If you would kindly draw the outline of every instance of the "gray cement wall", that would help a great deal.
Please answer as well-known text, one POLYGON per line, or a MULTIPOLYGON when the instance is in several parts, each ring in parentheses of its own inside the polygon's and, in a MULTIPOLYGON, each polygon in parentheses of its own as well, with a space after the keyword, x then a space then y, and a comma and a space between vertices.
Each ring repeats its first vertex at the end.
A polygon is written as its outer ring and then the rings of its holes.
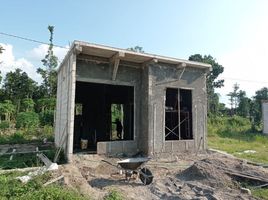
POLYGON ((68 159, 73 152, 73 139, 74 117, 75 83, 75 74, 76 60, 76 56, 71 50, 69 55, 62 65, 58 72, 57 93, 56 115, 55 130, 55 145, 58 147, 62 147, 66 154, 68 159))
POLYGON ((266 102, 262 102, 262 110, 263 126, 263 132, 264 134, 268 134, 268 102, 264 101, 266 102))
POLYGON ((194 151, 198 148, 199 144, 201 150, 206 148, 206 115, 207 111, 206 94, 206 81, 205 72, 199 69, 190 68, 186 68, 180 80, 177 79, 184 70, 164 64, 149 65, 149 102, 148 106, 149 114, 149 131, 148 129, 149 144, 148 148, 149 154, 160 153, 194 151), (165 96, 166 88, 190 89, 192 92, 192 108, 193 140, 181 140, 165 141, 165 96))

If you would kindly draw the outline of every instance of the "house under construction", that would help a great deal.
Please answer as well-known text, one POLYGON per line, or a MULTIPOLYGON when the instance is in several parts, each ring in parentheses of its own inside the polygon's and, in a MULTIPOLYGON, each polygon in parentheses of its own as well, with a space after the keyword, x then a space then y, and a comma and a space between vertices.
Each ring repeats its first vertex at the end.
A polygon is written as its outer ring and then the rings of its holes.
POLYGON ((148 155, 201 150, 206 148, 207 101, 206 90, 206 75, 212 67, 207 64, 150 54, 137 52, 83 42, 75 41, 58 69, 57 101, 55 135, 55 145, 63 147, 68 158, 74 153, 81 151, 81 141, 87 141, 86 150, 92 153, 113 155, 123 153, 128 155, 143 152, 148 155))

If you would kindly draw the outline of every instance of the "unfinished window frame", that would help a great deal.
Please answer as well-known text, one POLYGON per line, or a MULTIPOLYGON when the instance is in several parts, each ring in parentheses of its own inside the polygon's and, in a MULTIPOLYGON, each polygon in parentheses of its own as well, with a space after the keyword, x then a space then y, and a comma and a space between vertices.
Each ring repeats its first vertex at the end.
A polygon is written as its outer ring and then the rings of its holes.
POLYGON ((195 139, 194 128, 194 114, 193 109, 194 111, 193 98, 193 94, 194 88, 184 87, 165 87, 164 92, 165 93, 164 98, 163 107, 164 111, 163 130, 163 138, 165 142, 176 141, 192 141, 195 139), (167 89, 176 89, 177 91, 178 96, 177 100, 178 106, 178 125, 179 129, 178 130, 179 134, 179 138, 177 139, 166 139, 166 107, 167 89), (182 139, 181 136, 181 116, 180 111, 181 113, 180 104, 180 90, 186 90, 190 91, 191 95, 191 119, 190 125, 191 133, 191 138, 189 139, 182 139))

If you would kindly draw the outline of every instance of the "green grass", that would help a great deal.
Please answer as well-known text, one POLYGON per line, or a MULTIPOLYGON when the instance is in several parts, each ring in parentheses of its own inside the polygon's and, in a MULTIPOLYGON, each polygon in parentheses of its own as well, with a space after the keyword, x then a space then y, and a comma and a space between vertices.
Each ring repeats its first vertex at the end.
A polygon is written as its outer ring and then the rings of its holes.
POLYGON ((0 129, 0 144, 16 144, 35 143, 41 143, 45 137, 46 139, 47 137, 47 141, 54 141, 53 127, 49 126, 45 126, 43 127, 34 128, 22 129, 10 129, 2 131, 2 133, 0 129))
POLYGON ((123 200, 123 198, 121 194, 121 192, 120 194, 117 190, 113 189, 104 197, 104 200, 123 200))
POLYGON ((260 163, 268 164, 268 137, 263 135, 257 134, 248 134, 250 133, 245 134, 237 133, 238 134, 234 137, 222 137, 217 135, 209 136, 208 139, 208 147, 216 149, 221 150, 234 155, 237 157, 260 163), (257 152, 255 153, 244 153, 245 150, 253 150, 257 152))
POLYGON ((251 189, 252 193, 254 196, 264 200, 268 200, 268 189, 252 189, 252 191, 251 189))
POLYGON ((50 185, 46 187, 43 187, 43 184, 48 181, 52 177, 49 173, 39 176, 30 181, 26 184, 22 183, 18 180, 14 178, 25 174, 16 172, 15 173, 1 174, 0 177, 0 189, 1 187, 0 194, 1 200, 10 200, 8 199, 17 200, 45 200, 51 199, 56 200, 86 200, 86 198, 82 196, 78 193, 69 188, 65 188, 57 184, 50 185))
MULTIPOLYGON (((208 147, 224 151, 233 155, 237 157, 259 163, 268 164, 268 136, 258 133, 251 133, 250 130, 251 125, 248 119, 244 119, 240 117, 237 116, 233 117, 214 117, 208 120, 208 147), (244 153, 245 150, 253 150, 257 153, 244 153)), ((251 189, 253 196, 263 199, 268 200, 268 189, 255 189, 248 187, 251 189)))

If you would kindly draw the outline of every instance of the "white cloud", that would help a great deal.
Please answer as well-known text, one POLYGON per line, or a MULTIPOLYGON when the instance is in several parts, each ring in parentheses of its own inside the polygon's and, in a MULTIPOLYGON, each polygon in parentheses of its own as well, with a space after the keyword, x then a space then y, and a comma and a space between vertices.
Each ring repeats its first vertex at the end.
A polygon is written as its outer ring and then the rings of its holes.
MULTIPOLYGON (((40 62, 45 56, 47 53, 48 49, 48 45, 42 44, 37 47, 27 52, 27 57, 28 57, 32 60, 36 62, 40 62)), ((61 61, 62 61, 68 50, 68 46, 64 46, 67 48, 54 47, 53 50, 54 54, 58 57, 59 61, 59 65, 61 61)))
POLYGON ((0 62, 1 62, 0 66, 0 70, 4 76, 7 72, 13 71, 17 68, 19 68, 26 72, 32 79, 38 82, 42 79, 41 78, 40 75, 36 73, 36 67, 29 61, 25 58, 20 58, 16 59, 13 52, 13 46, 9 44, 1 44, 0 42, 0 44, 4 49, 3 53, 0 56, 0 62))
MULTIPOLYGON (((26 51, 25 56, 21 58, 15 58, 13 50, 13 46, 10 44, 4 44, 0 43, 1 46, 5 49, 1 55, 0 56, 0 70, 4 76, 7 72, 13 71, 17 68, 19 68, 26 72, 32 79, 40 83, 41 81, 41 77, 40 75, 36 73, 37 68, 41 66, 42 66, 41 60, 45 57, 46 54, 48 49, 48 45, 42 44, 28 51, 26 51)), ((68 50, 69 49, 60 48, 55 46, 53 50, 55 55, 59 58, 59 64, 64 57, 68 50)), ((67 45, 66 48, 68 48, 67 45)))
POLYGON ((261 19, 253 24, 248 24, 248 27, 244 27, 242 31, 243 43, 239 45, 240 47, 229 52, 219 57, 218 62, 224 66, 224 72, 222 76, 225 80, 225 87, 217 90, 222 96, 221 100, 225 103, 228 103, 228 99, 225 95, 232 91, 233 86, 236 82, 240 85, 240 89, 247 91, 247 96, 252 97, 255 93, 255 91, 260 89, 263 87, 268 87, 268 80, 267 76, 268 72, 268 66, 267 62, 268 54, 268 24, 263 22, 268 21, 267 17, 261 19))

